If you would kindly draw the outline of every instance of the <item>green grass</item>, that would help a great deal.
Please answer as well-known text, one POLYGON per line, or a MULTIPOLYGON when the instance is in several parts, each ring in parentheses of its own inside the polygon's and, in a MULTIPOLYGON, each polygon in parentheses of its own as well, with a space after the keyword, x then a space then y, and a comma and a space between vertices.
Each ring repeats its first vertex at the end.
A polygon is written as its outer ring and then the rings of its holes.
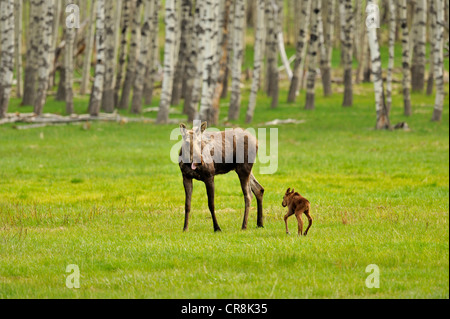
MULTIPOLYGON (((260 93, 253 127, 265 127, 264 122, 278 117, 305 120, 304 124, 279 126, 279 157, 277 173, 263 176, 258 170, 263 164, 257 163, 253 171, 266 190, 264 201, 265 229, 256 229, 255 200, 251 211, 248 231, 240 231, 244 204, 237 176, 233 173, 216 178, 216 206, 218 221, 223 231, 214 234, 203 184, 195 181, 190 231, 182 233, 184 217, 184 192, 179 167, 170 161, 169 153, 174 142, 168 138, 175 125, 92 123, 90 130, 74 125, 17 131, 10 125, 0 127, 0 298, 449 298, 449 134, 448 99, 445 103, 442 123, 430 122, 434 98, 418 94, 412 96, 414 115, 408 118, 402 115, 400 87, 396 87, 391 122, 407 121, 413 131, 374 131, 375 111, 372 85, 355 86, 354 107, 341 108, 342 93, 324 99, 318 82, 315 111, 303 111, 304 91, 296 104, 285 104, 287 83, 282 84, 279 109, 270 109, 270 100, 260 93), (314 224, 307 237, 287 236, 284 231, 282 197, 287 187, 293 187, 311 201, 314 224), (380 269, 380 289, 370 289, 365 286, 365 267, 376 263, 380 269), (66 266, 70 264, 79 265, 81 289, 66 289, 66 266)), ((50 98, 44 111, 64 113, 64 105, 50 98)), ((80 114, 87 109, 87 97, 77 97, 75 107, 80 114)), ((9 111, 30 111, 30 107, 18 107, 19 101, 13 99, 9 111)), ((248 100, 249 88, 248 82, 243 90, 243 109, 248 100)), ((291 233, 296 233, 296 221, 293 217, 289 222, 291 233)), ((221 111, 221 120, 227 115, 226 100, 221 111)), ((244 126, 242 109, 241 119, 233 124, 244 126)), ((334 86, 335 92, 342 91, 342 87, 334 86)))

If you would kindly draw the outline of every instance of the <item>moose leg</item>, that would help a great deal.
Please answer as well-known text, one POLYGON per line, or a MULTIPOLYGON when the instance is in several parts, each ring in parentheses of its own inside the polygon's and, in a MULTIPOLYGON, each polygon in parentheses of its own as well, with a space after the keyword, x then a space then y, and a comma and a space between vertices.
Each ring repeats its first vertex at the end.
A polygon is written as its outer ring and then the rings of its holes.
POLYGON ((302 214, 301 210, 300 212, 296 212, 296 215, 295 213, 298 223, 298 235, 301 236, 303 232, 303 221, 301 216, 302 214))
POLYGON ((188 229, 189 220, 189 216, 191 208, 191 200, 192 196, 193 184, 192 179, 187 178, 183 176, 183 182, 185 190, 185 221, 183 231, 187 231, 188 229))
POLYGON ((305 215, 307 216, 309 223, 307 228, 305 232, 304 231, 304 236, 306 236, 313 222, 313 220, 310 214, 309 210, 307 210, 306 212, 305 210, 305 215))
POLYGON ((288 234, 290 234, 288 228, 288 223, 287 221, 289 217, 293 215, 293 213, 290 209, 287 214, 284 217, 285 224, 286 228, 286 234, 290 235, 288 234))
POLYGON ((205 180, 205 184, 208 198, 208 206, 212 217, 214 230, 216 232, 221 230, 217 222, 215 213, 214 198, 215 191, 214 184, 214 176, 210 178, 205 180))
POLYGON ((247 229, 247 224, 250 206, 251 204, 251 196, 249 184, 249 175, 246 175, 242 173, 238 173, 245 202, 245 208, 242 229, 243 230, 247 229))
POLYGON ((257 227, 263 227, 263 202, 264 188, 261 186, 252 173, 250 175, 250 186, 253 193, 254 193, 257 200, 257 227))

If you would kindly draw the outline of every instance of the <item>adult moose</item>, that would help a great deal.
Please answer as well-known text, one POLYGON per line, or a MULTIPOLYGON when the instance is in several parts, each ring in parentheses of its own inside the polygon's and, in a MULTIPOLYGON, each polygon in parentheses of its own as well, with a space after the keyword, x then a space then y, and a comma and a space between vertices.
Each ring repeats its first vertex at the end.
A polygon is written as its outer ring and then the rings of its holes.
POLYGON ((248 216, 252 197, 251 192, 253 192, 257 200, 257 227, 263 227, 263 205, 262 207, 264 189, 258 182, 252 173, 252 168, 255 161, 258 148, 258 143, 256 138, 247 131, 240 129, 236 129, 219 132, 206 132, 207 123, 203 122, 200 127, 194 123, 194 129, 188 130, 184 124, 179 125, 182 135, 182 147, 179 153, 180 157, 179 165, 183 176, 183 180, 185 191, 185 216, 184 231, 188 231, 189 218, 193 186, 193 179, 199 180, 205 183, 208 199, 208 204, 210 212, 212 216, 214 231, 221 231, 215 215, 214 198, 215 191, 214 176, 235 170, 239 178, 245 202, 245 208, 242 228, 244 231, 247 227, 248 216))

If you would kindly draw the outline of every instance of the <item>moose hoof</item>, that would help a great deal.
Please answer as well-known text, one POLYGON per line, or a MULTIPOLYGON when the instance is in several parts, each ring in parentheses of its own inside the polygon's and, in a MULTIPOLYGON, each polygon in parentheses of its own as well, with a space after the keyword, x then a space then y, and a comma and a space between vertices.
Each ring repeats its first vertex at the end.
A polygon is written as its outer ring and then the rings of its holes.
POLYGON ((223 231, 219 228, 218 228, 213 231, 215 232, 219 232, 223 231))
POLYGON ((290 233, 288 232, 286 232, 286 235, 290 235, 290 233))

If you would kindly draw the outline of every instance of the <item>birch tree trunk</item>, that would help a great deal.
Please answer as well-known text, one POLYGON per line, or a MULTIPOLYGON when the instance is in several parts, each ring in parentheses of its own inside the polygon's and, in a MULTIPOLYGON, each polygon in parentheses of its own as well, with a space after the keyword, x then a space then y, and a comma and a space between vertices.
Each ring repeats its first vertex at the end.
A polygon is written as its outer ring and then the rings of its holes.
POLYGON ((413 50, 411 70, 412 88, 413 91, 423 91, 424 87, 426 56, 426 23, 427 11, 426 0, 416 0, 415 15, 416 16, 414 28, 417 31, 413 38, 413 50))
POLYGON ((265 25, 265 20, 264 16, 265 10, 265 0, 257 0, 256 9, 256 30, 255 35, 254 58, 254 64, 253 79, 247 112, 246 117, 246 123, 251 123, 253 119, 256 103, 257 94, 259 89, 261 74, 263 59, 263 50, 262 52, 263 45, 265 25))
POLYGON ((91 5, 89 18, 89 29, 88 33, 84 59, 83 66, 82 75, 82 79, 80 87, 80 94, 83 95, 87 92, 90 79, 90 74, 92 55, 93 48, 95 37, 95 18, 96 0, 92 0, 91 5))
POLYGON ((402 62, 403 78, 402 83, 403 89, 404 115, 409 116, 412 114, 411 101, 410 90, 411 92, 411 81, 410 58, 409 31, 408 27, 407 14, 407 0, 399 0, 398 8, 399 14, 400 24, 402 31, 402 62))
POLYGON ((218 73, 215 88, 213 94, 212 110, 213 112, 210 118, 211 125, 217 125, 219 120, 220 100, 223 93, 226 74, 227 74, 229 53, 228 50, 230 16, 232 4, 232 0, 226 0, 223 5, 223 7, 219 14, 223 14, 223 18, 221 19, 221 23, 219 27, 221 28, 220 42, 218 48, 218 57, 220 57, 219 62, 218 73))
POLYGON ((37 61, 38 41, 40 37, 39 32, 39 23, 41 16, 41 12, 42 6, 41 1, 37 0, 30 0, 30 21, 28 31, 28 35, 29 40, 27 49, 25 69, 24 76, 24 92, 22 101, 22 105, 34 105, 36 94, 37 66, 37 61))
POLYGON ((396 27, 396 15, 395 0, 389 0, 389 58, 387 75, 386 94, 386 101, 388 110, 390 111, 392 106, 392 77, 394 65, 395 51, 394 51, 396 27))
POLYGON ((266 41, 265 53, 267 60, 266 66, 265 87, 266 92, 268 96, 272 96, 272 85, 276 79, 274 73, 277 68, 277 51, 275 29, 275 15, 273 7, 271 4, 271 0, 266 0, 266 6, 265 15, 267 20, 266 27, 267 25, 265 41, 266 41))
MULTIPOLYGON (((66 41, 64 53, 64 58, 65 78, 64 78, 66 110, 66 114, 70 115, 74 112, 73 103, 73 87, 74 57, 74 49, 75 33, 75 29, 70 27, 66 26, 65 30, 66 34, 66 41)), ((73 3, 73 0, 66 0, 66 6, 73 3)))
POLYGON ((120 101, 119 106, 120 109, 128 109, 130 98, 131 90, 133 86, 135 75, 136 69, 136 65, 139 49, 141 20, 141 16, 142 0, 137 0, 135 8, 131 33, 130 47, 129 51, 127 68, 120 101))
POLYGON ((150 47, 151 39, 151 34, 153 27, 153 23, 152 19, 155 8, 155 3, 151 0, 143 0, 144 4, 144 18, 143 25, 141 29, 141 40, 140 53, 138 58, 137 65, 136 76, 134 84, 132 102, 131 113, 138 114, 142 112, 143 93, 144 85, 144 79, 146 72, 147 68, 148 56, 148 48, 150 47))
POLYGON ((308 29, 308 22, 310 18, 310 14, 311 0, 303 0, 302 8, 301 9, 300 28, 297 33, 296 48, 296 54, 292 80, 291 80, 288 97, 288 102, 295 102, 298 90, 299 90, 301 77, 302 77, 302 69, 301 64, 304 54, 305 53, 308 29))
POLYGON ((178 57, 176 67, 172 94, 171 101, 171 105, 179 105, 182 97, 183 89, 183 84, 185 81, 186 76, 185 75, 186 63, 187 57, 189 53, 188 51, 189 31, 191 30, 190 25, 193 21, 190 19, 192 7, 192 0, 181 0, 181 17, 179 25, 177 29, 179 30, 179 36, 177 36, 179 44, 177 52, 178 57))
POLYGON ((51 57, 53 57, 54 48, 51 46, 53 33, 52 29, 54 14, 54 8, 55 0, 43 1, 41 10, 42 16, 40 26, 41 34, 42 32, 39 48, 37 53, 39 57, 38 64, 38 86, 36 94, 36 99, 34 103, 34 113, 38 115, 42 115, 43 108, 46 101, 48 85, 49 84, 50 66, 51 57))
POLYGON ((308 52, 309 58, 308 70, 307 85, 307 92, 306 96, 305 109, 310 110, 315 109, 315 92, 316 72, 318 55, 319 31, 319 13, 321 16, 321 0, 316 0, 312 2, 311 17, 310 35, 308 52))
POLYGON ((53 21, 52 34, 52 47, 54 48, 53 52, 53 56, 51 56, 50 61, 52 65, 52 71, 50 72, 49 79, 49 88, 53 88, 55 84, 57 57, 55 47, 56 49, 58 39, 59 31, 60 17, 62 6, 62 1, 56 1, 55 4, 54 17, 53 21))
POLYGON ((234 19, 233 28, 233 56, 232 79, 232 88, 229 111, 228 118, 230 120, 234 120, 238 119, 240 110, 241 98, 241 78, 242 70, 243 48, 243 44, 242 40, 243 36, 243 28, 245 17, 245 4, 244 0, 236 0, 235 7, 234 19))
MULTIPOLYGON (((325 97, 326 96, 325 91, 327 90, 331 91, 331 82, 331 78, 328 78, 327 81, 330 81, 329 83, 324 82, 323 71, 324 69, 326 73, 326 70, 327 66, 328 52, 325 45, 325 39, 324 30, 323 17, 322 19, 324 7, 321 7, 321 11, 318 17, 318 51, 317 51, 321 73, 322 81, 322 85, 324 93, 325 97)), ((331 94, 329 91, 327 95, 331 94)))
POLYGON ((96 32, 96 37, 97 58, 95 68, 94 82, 92 87, 92 91, 90 97, 89 108, 89 112, 91 116, 96 116, 100 113, 100 109, 103 91, 105 68, 104 62, 105 44, 104 42, 105 38, 105 0, 97 0, 96 32))
POLYGON ((444 68, 443 61, 443 46, 444 34, 443 30, 444 22, 444 5, 443 0, 433 0, 433 10, 436 12, 433 14, 435 21, 433 50, 434 64, 434 73, 436 88, 436 92, 434 109, 432 119, 432 121, 440 121, 442 116, 443 107, 445 95, 444 89, 443 68, 444 68))
MULTIPOLYGON (((373 27, 369 28, 368 26, 367 30, 370 52, 371 59, 375 98, 376 110, 377 117, 376 124, 376 129, 390 129, 389 115, 385 100, 383 82, 382 74, 381 59, 377 35, 377 28, 373 27)), ((372 4, 377 4, 377 0, 368 0, 367 2, 368 6, 366 10, 369 15, 369 20, 374 12, 369 10, 374 7, 369 6, 372 4)))
POLYGON ((215 62, 217 61, 218 51, 217 49, 218 45, 218 23, 217 23, 219 12, 219 0, 211 0, 206 2, 204 20, 204 24, 206 28, 204 35, 205 45, 205 50, 203 66, 203 74, 202 95, 199 114, 201 120, 211 123, 212 107, 213 90, 215 87, 216 80, 214 72, 215 66, 215 62))
POLYGON ((122 4, 122 11, 123 13, 121 19, 121 31, 119 37, 119 42, 120 44, 118 53, 119 65, 116 77, 114 92, 114 105, 119 107, 120 99, 119 101, 120 89, 122 86, 122 79, 126 64, 126 59, 128 51, 128 33, 132 20, 133 7, 136 1, 137 0, 124 0, 122 4))
POLYGON ((353 42, 353 8, 351 0, 340 0, 341 13, 345 14, 341 18, 344 23, 341 23, 343 31, 345 42, 342 43, 344 71, 344 95, 343 102, 342 106, 347 107, 353 105, 353 94, 352 71, 353 42))
POLYGON ((191 66, 193 74, 192 81, 192 92, 189 98, 188 96, 189 105, 187 109, 188 120, 191 121, 198 117, 198 104, 200 100, 201 96, 201 92, 203 71, 203 56, 205 47, 204 46, 203 38, 204 28, 201 16, 203 12, 202 7, 206 4, 201 1, 196 1, 195 16, 195 26, 194 45, 191 54, 193 58, 193 62, 191 66))
POLYGON ((175 66, 174 66, 176 42, 176 35, 175 30, 177 22, 177 0, 166 0, 165 15, 166 34, 164 52, 164 64, 163 66, 164 72, 159 110, 157 118, 157 123, 162 124, 167 123, 169 119, 169 112, 173 82, 174 71, 175 66))
POLYGON ((102 97, 101 108, 104 112, 108 113, 112 113, 114 110, 114 53, 115 38, 114 27, 115 23, 114 18, 114 1, 106 1, 105 6, 105 65, 104 84, 102 97))
POLYGON ((150 35, 151 41, 147 64, 147 67, 145 79, 143 97, 144 95, 145 104, 149 105, 152 101, 154 84, 156 77, 158 73, 159 61, 159 48, 158 44, 159 34, 159 16, 160 0, 155 0, 155 8, 153 13, 152 22, 152 31, 150 35))
POLYGON ((355 78, 355 83, 359 84, 360 83, 363 78, 365 82, 370 82, 370 71, 370 67, 368 67, 368 61, 371 59, 368 59, 369 51, 368 47, 367 32, 366 33, 363 27, 363 30, 360 35, 361 39, 360 44, 361 42, 361 47, 359 51, 358 61, 358 65, 355 78), (366 74, 366 78, 364 78, 365 73, 366 74), (367 79, 367 75, 368 77, 369 79, 367 79))
POLYGON ((334 12, 335 4, 335 0, 329 0, 325 2, 327 5, 326 17, 326 22, 323 27, 324 31, 324 39, 325 43, 326 57, 322 64, 321 68, 322 78, 322 82, 325 96, 329 96, 332 95, 331 76, 331 63, 333 48, 334 24, 334 19, 335 15, 334 12))
POLYGON ((434 78, 434 52, 433 48, 435 28, 435 16, 431 15, 435 13, 433 1, 431 1, 430 3, 429 1, 428 19, 428 23, 429 27, 428 30, 428 38, 431 43, 430 53, 429 58, 429 69, 427 83, 426 92, 427 96, 431 96, 433 94, 434 78))
POLYGON ((5 117, 8 109, 11 91, 13 76, 14 54, 14 31, 15 27, 14 18, 14 0, 2 0, 0 3, 0 27, 1 31, 0 36, 1 50, 0 55, 0 75, 1 73, 0 82, 0 119, 5 117))
POLYGON ((282 21, 284 0, 269 0, 270 4, 272 7, 273 12, 274 30, 274 34, 272 38, 271 45, 270 49, 273 54, 269 63, 270 73, 270 94, 272 98, 271 108, 277 108, 279 100, 279 80, 280 76, 278 66, 278 52, 282 60, 287 71, 290 81, 293 77, 290 69, 289 63, 287 63, 287 58, 284 47, 284 42, 282 32, 282 27, 283 23, 282 21))
POLYGON ((16 79, 17 84, 16 89, 16 97, 21 98, 23 93, 23 89, 22 82, 23 81, 22 74, 22 24, 23 0, 16 0, 14 4, 14 8, 15 12, 14 16, 15 30, 15 36, 14 47, 15 57, 16 79))

